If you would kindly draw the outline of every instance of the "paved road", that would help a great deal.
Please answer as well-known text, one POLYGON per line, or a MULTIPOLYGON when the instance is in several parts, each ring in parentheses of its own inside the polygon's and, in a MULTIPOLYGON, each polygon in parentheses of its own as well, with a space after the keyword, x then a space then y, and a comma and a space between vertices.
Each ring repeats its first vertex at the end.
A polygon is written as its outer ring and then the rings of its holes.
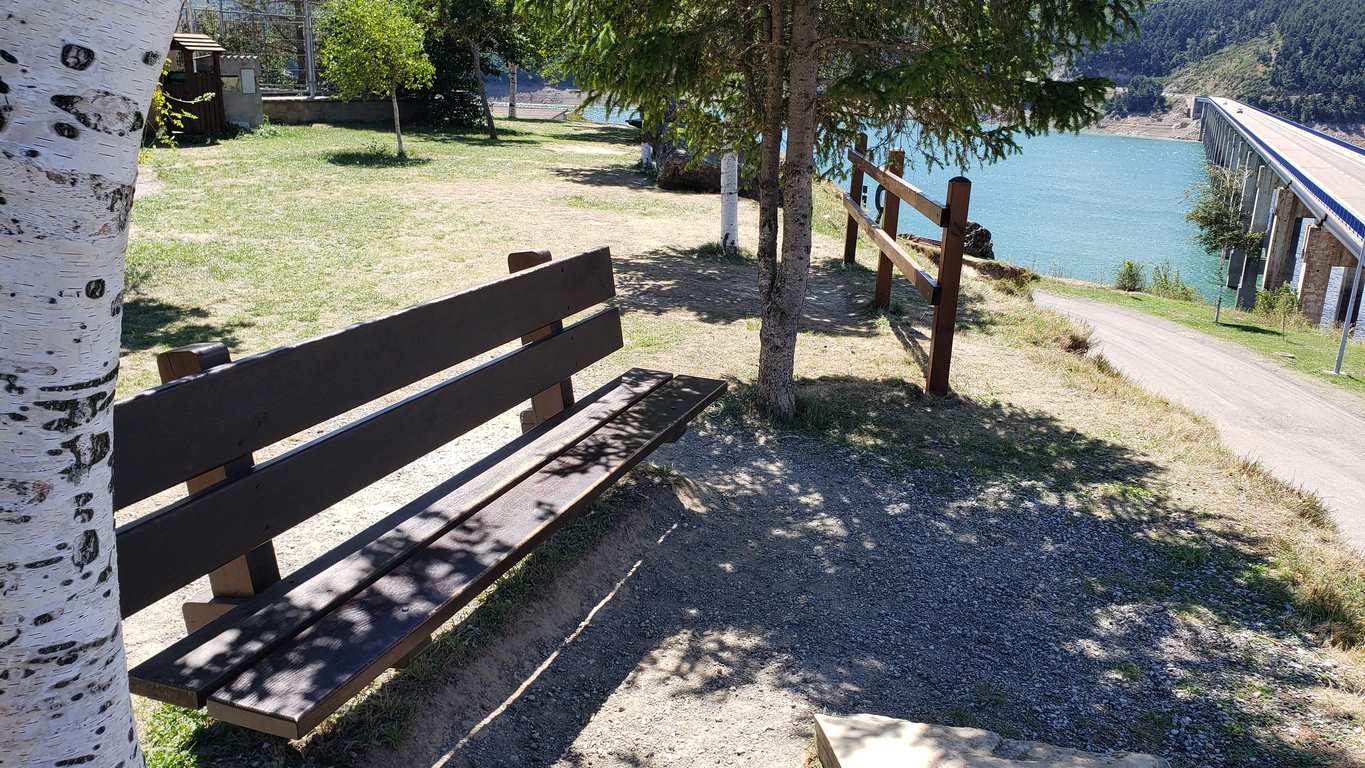
POLYGON ((1281 479, 1314 490, 1329 507, 1342 533, 1356 546, 1365 551, 1365 400, 1281 367, 1251 351, 1170 322, 1102 302, 1035 291, 1035 303, 1082 320, 1094 328, 1094 339, 1107 359, 1133 381, 1212 420, 1227 446, 1238 454, 1258 460, 1281 479))
POLYGON ((1310 177, 1359 219, 1365 221, 1365 154, 1342 146, 1311 132, 1269 114, 1250 108, 1230 99, 1214 98, 1215 101, 1251 131, 1310 177))

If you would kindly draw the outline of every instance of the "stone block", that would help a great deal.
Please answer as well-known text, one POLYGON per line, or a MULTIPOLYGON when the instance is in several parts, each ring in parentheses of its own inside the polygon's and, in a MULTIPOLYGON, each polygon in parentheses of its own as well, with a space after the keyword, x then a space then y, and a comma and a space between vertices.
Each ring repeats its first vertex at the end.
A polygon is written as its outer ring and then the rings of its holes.
POLYGON ((961 728, 911 722, 875 715, 862 714, 847 716, 816 715, 817 750, 824 768, 1169 768, 1167 761, 1155 756, 1135 753, 1092 753, 1035 742, 1008 740, 991 731, 975 728, 961 728))

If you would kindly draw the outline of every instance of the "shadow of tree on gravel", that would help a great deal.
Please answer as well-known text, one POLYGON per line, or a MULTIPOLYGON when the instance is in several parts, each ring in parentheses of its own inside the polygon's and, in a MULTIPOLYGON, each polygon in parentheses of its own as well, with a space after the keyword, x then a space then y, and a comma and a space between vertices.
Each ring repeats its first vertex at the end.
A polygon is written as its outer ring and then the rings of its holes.
POLYGON ((1324 748, 1309 751, 1275 737, 1255 689, 1294 699, 1325 683, 1328 674, 1295 652, 1302 640, 1288 628, 1248 537, 1214 532, 1150 461, 1113 442, 1076 432, 1046 413, 962 397, 930 398, 901 381, 833 377, 800 382, 799 419, 776 432, 753 419, 742 386, 677 446, 657 454, 672 471, 638 473, 586 516, 553 537, 408 670, 392 674, 307 742, 289 744, 198 719, 196 742, 202 765, 217 765, 252 742, 282 764, 394 766, 712 765, 742 749, 767 756, 807 741, 816 712, 871 712, 918 721, 991 728, 1011 738, 1038 739, 1081 749, 1157 751, 1177 767, 1359 765, 1356 757, 1324 748))
MULTIPOLYGON (((926 400, 900 382, 829 379, 802 383, 804 413, 796 425, 753 442, 741 391, 668 458, 687 480, 635 482, 579 524, 596 527, 580 552, 520 597, 505 628, 457 666, 445 666, 400 739, 365 754, 363 763, 379 765, 479 765, 711 764, 740 745, 764 755, 768 738, 807 740, 813 712, 874 712, 913 720, 988 727, 1013 738, 1038 739, 1089 750, 1155 750, 1178 766, 1355 765, 1351 755, 1301 749, 1270 734, 1249 685, 1291 696, 1324 683, 1324 672, 1302 663, 1278 606, 1250 577, 1260 566, 1248 539, 1209 534, 1198 514, 1157 478, 1158 468, 1123 447, 1067 429, 1047 414, 966 399, 926 400), (953 458, 971 452, 984 472, 958 472, 953 458), (911 423, 930 435, 923 444, 901 445, 911 423), (1249 642, 1276 646, 1262 655, 1248 653, 1249 642)), ((322 739, 343 739, 354 724, 343 719, 322 739)))

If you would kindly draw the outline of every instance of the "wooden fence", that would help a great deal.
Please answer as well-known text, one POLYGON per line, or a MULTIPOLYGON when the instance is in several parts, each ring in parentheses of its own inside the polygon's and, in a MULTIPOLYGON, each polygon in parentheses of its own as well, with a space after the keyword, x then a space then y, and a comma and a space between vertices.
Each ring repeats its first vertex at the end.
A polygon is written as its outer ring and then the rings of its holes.
POLYGON ((901 178, 905 156, 901 150, 891 150, 885 169, 867 159, 867 137, 863 133, 846 155, 852 166, 850 191, 843 195, 843 204, 848 214, 844 259, 846 263, 854 263, 859 228, 871 239, 880 252, 873 305, 882 309, 890 308, 893 265, 933 308, 926 390, 932 394, 947 394, 961 276, 964 237, 968 220, 971 181, 961 176, 948 182, 946 205, 939 203, 901 178), (941 253, 937 278, 920 269, 897 239, 899 215, 902 201, 943 229, 941 253), (881 226, 860 204, 865 176, 874 179, 885 192, 881 226))

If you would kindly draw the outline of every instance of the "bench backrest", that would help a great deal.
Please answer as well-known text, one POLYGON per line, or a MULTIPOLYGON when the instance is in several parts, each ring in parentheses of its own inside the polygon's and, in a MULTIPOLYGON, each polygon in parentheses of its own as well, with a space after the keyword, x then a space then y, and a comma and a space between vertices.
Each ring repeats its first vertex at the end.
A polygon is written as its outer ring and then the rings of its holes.
POLYGON ((255 466, 243 461, 225 480, 118 528, 117 541, 123 616, 127 616, 272 539, 279 534, 442 445, 555 385, 623 346, 618 312, 608 307, 559 331, 556 322, 609 300, 615 292, 609 251, 602 249, 548 263, 484 285, 294 345, 247 357, 143 392, 114 405, 114 508, 123 508, 281 440, 549 325, 558 330, 255 466))

